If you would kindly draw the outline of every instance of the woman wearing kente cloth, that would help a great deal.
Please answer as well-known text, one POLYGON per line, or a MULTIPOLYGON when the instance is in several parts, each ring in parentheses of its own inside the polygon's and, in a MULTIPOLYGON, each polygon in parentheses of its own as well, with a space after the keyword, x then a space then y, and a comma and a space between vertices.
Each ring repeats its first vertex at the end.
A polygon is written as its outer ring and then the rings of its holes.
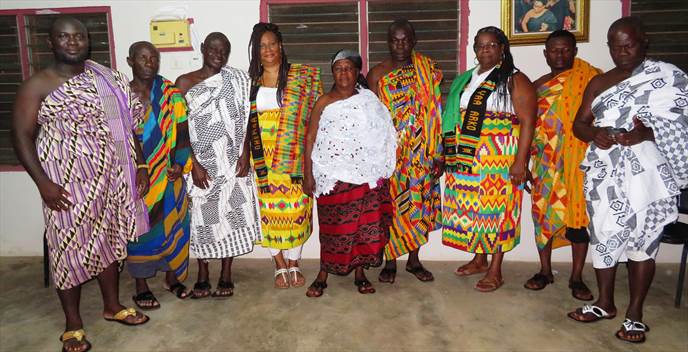
POLYGON ((489 292, 498 289, 503 283, 501 268, 504 253, 514 248, 519 242, 522 186, 525 181, 529 149, 533 135, 536 110, 536 98, 533 86, 529 79, 515 68, 507 39, 504 33, 496 27, 486 27, 479 30, 473 47, 480 65, 456 77, 452 85, 443 117, 443 131, 445 140, 446 166, 446 183, 442 216, 443 220, 443 243, 448 246, 476 254, 473 260, 457 269, 455 275, 464 276, 488 272, 475 286, 478 291, 489 292), (493 259, 488 269, 487 254, 493 254, 493 259))
POLYGON ((263 245, 269 248, 275 263, 275 288, 302 287, 305 282, 298 265, 303 245, 311 234, 312 199, 303 192, 303 161, 308 117, 317 99, 322 93, 319 69, 311 66, 288 63, 282 43, 282 36, 277 25, 261 22, 254 26, 248 49, 251 55, 249 73, 253 83, 251 91, 251 114, 249 118, 249 137, 246 142, 245 150, 250 149, 256 173, 259 196, 263 245))
POLYGON ((130 84, 132 90, 146 106, 143 122, 136 128, 136 133, 142 146, 142 150, 149 176, 149 192, 143 197, 148 209, 150 230, 135 241, 128 244, 127 269, 136 282, 136 294, 132 299, 140 309, 155 309, 161 306, 147 284, 147 279, 155 276, 158 271, 165 271, 165 288, 182 300, 190 295, 181 281, 185 280, 188 274, 189 244, 190 229, 187 196, 182 174, 190 171, 191 165, 186 103, 180 91, 168 80, 158 74, 160 56, 158 51, 151 43, 143 41, 131 45, 127 61, 133 72, 133 79, 130 84))
POLYGON ((392 216, 392 206, 387 179, 393 174, 396 162, 396 133, 390 113, 373 92, 367 89, 365 78, 360 74, 362 60, 358 54, 349 50, 339 50, 332 59, 332 70, 335 84, 331 91, 317 101, 310 118, 306 144, 304 190, 308 194, 317 196, 321 258, 320 272, 305 294, 310 297, 320 297, 327 286, 326 281, 329 274, 346 275, 355 270, 354 283, 362 294, 374 293, 375 289, 365 276, 364 269, 382 265, 383 251, 388 240, 392 216))

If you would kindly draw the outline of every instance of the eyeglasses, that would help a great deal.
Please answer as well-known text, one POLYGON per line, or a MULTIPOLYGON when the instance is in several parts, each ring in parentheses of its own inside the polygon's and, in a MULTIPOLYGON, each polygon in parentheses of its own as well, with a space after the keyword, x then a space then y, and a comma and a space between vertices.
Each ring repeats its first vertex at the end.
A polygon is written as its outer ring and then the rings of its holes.
POLYGON ((497 49, 500 45, 500 43, 494 42, 490 42, 482 44, 476 43, 475 43, 473 47, 474 51, 476 52, 487 49, 489 50, 493 50, 497 49))

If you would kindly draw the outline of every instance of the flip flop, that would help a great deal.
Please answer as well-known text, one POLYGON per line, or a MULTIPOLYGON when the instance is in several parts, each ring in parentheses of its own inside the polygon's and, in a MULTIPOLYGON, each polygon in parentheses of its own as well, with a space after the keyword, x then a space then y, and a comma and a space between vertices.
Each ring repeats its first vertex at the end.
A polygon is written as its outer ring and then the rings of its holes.
POLYGON ((396 272, 397 272, 396 268, 393 269, 384 267, 386 268, 383 268, 378 277, 379 282, 385 283, 389 283, 391 284, 395 282, 396 272))
POLYGON ((589 323, 598 321, 604 319, 612 319, 616 317, 616 312, 612 313, 609 313, 603 309, 598 306, 594 305, 589 305, 587 304, 582 307, 577 309, 574 311, 567 314, 568 317, 578 322, 585 323, 589 323), (590 319, 581 318, 579 317, 587 316, 591 317, 590 319))
POLYGON ((643 323, 639 321, 633 321, 627 318, 626 318, 622 324, 622 327, 614 334, 620 340, 632 343, 643 343, 646 341, 646 337, 645 332, 648 332, 650 330, 648 326, 643 323), (635 336, 641 336, 635 340, 628 337, 630 336, 635 336))
POLYGON ((160 308, 160 303, 156 298, 151 291, 146 291, 131 297, 133 301, 137 307, 143 310, 155 310, 160 308), (149 301, 153 303, 148 306, 141 304, 146 301, 149 301))
POLYGON ((88 340, 86 340, 86 335, 84 329, 77 329, 79 330, 66 331, 60 336, 60 340, 63 344, 62 352, 68 352, 69 350, 65 347, 65 342, 72 339, 77 341, 81 345, 86 347, 79 352, 85 352, 91 350, 92 346, 88 340))
POLYGON ((204 281, 202 282, 196 282, 194 285, 193 290, 191 295, 191 299, 200 299, 208 297, 211 295, 211 286, 208 281, 204 281), (198 290, 204 294, 196 294, 198 290))
POLYGON ((405 270, 410 273, 414 275, 419 281, 424 282, 429 282, 434 280, 434 277, 431 272, 425 269, 422 265, 417 265, 419 266, 411 267, 406 266, 405 270))
POLYGON ((211 297, 218 298, 227 298, 232 296, 233 294, 234 285, 232 281, 227 282, 227 281, 220 280, 217 285, 217 289, 211 294, 211 297), (226 292, 224 293, 219 293, 221 292, 226 292))
POLYGON ((547 276, 540 273, 537 273, 532 277, 524 284, 524 288, 536 291, 544 289, 548 284, 552 284, 554 282, 553 277, 551 278, 547 276), (534 285, 528 285, 532 283, 534 285))
POLYGON ((168 292, 172 293, 178 298, 182 300, 189 298, 192 294, 188 292, 187 291, 187 287, 180 282, 176 282, 176 283, 170 286, 165 288, 168 292))
POLYGON ((135 323, 131 323, 126 320, 130 315, 136 317, 139 313, 133 308, 125 308, 116 313, 114 316, 110 317, 102 316, 106 321, 110 321, 119 323, 125 325, 130 326, 143 325, 151 319, 147 316, 142 314, 144 320, 140 322, 135 323))
POLYGON ((366 279, 361 279, 363 280, 355 280, 354 283, 358 288, 358 292, 362 294, 371 294, 376 292, 375 288, 372 285, 370 281, 366 279))
POLYGON ((496 291, 499 288, 504 284, 504 280, 502 279, 498 281, 496 279, 488 278, 484 278, 480 280, 479 280, 474 287, 477 290, 484 293, 496 291))
POLYGON ((321 297, 323 295, 324 291, 327 287, 327 283, 322 281, 318 281, 317 278, 309 287, 306 293, 307 298, 308 297, 315 298, 321 297))
MULTIPOLYGON (((488 271, 488 267, 482 267, 471 269, 461 269, 467 266, 469 265, 467 264, 465 265, 460 267, 455 270, 454 273, 457 276, 461 277, 470 276, 476 274, 485 273, 488 271)), ((469 268, 473 267, 471 266, 469 266, 469 268)))

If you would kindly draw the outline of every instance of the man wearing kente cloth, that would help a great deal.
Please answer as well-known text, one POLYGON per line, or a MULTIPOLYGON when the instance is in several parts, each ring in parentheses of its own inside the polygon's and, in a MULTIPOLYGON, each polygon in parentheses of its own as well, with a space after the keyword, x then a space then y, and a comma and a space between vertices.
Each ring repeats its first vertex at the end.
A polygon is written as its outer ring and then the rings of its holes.
POLYGON ((433 275, 422 266, 418 256, 420 247, 426 243, 430 232, 440 228, 441 204, 439 178, 442 172, 441 101, 440 84, 442 80, 442 73, 435 61, 413 50, 416 43, 415 29, 408 20, 397 20, 388 27, 388 42, 390 56, 371 69, 367 78, 371 89, 390 110, 398 134, 396 170, 390 180, 390 192, 394 205, 394 217, 391 228, 389 241, 385 249, 386 264, 379 277, 380 282, 394 283, 396 273, 396 258, 409 253, 406 270, 422 281, 433 281, 433 275))
POLYGON ((192 177, 186 181, 191 205, 191 236, 190 251, 198 257, 199 270, 198 277, 193 289, 192 299, 209 297, 226 298, 233 295, 234 285, 231 274, 233 258, 251 252, 255 242, 261 239, 258 201, 253 173, 248 171, 248 164, 241 164, 240 159, 248 125, 250 78, 246 72, 227 65, 231 47, 229 40, 223 33, 213 32, 207 36, 201 47, 203 66, 199 69, 180 76, 177 80, 177 85, 184 94, 188 105, 188 125, 193 157, 192 177), (221 259, 222 266, 216 290, 211 293, 208 265, 208 259, 221 259))
POLYGON ((575 298, 583 300, 593 300, 592 294, 582 280, 582 273, 588 246, 589 238, 586 228, 588 222, 583 191, 583 173, 579 166, 584 156, 587 144, 574 137, 572 130, 573 121, 580 105, 584 89, 592 78, 600 71, 580 58, 576 58, 577 51, 575 35, 565 30, 557 30, 548 35, 543 53, 551 71, 538 79, 534 84, 537 88, 538 116, 532 147, 531 167, 532 175, 529 179, 532 185, 532 210, 536 241, 541 264, 541 270, 527 281, 523 287, 533 290, 540 290, 554 281, 551 265, 551 249, 571 244, 573 261, 569 285, 575 298))
POLYGON ((34 181, 42 198, 51 273, 66 319, 65 331, 60 338, 65 351, 86 351, 92 347, 85 334, 79 308, 82 284, 96 277, 102 293, 104 319, 128 325, 139 325, 148 321, 148 317, 131 308, 126 308, 119 303, 119 263, 127 257, 127 242, 148 231, 148 221, 144 202, 140 197, 147 192, 148 182, 146 164, 134 134, 143 112, 142 106, 131 92, 125 75, 87 59, 89 55, 89 36, 85 26, 76 19, 61 16, 50 26, 48 45, 54 55, 54 64, 35 74, 22 84, 17 92, 13 116, 13 137, 15 150, 24 167, 34 181))
POLYGON ((610 54, 615 65, 613 69, 594 78, 586 88, 582 104, 574 123, 575 136, 591 144, 581 165, 585 173, 584 189, 590 221, 591 255, 599 289, 599 297, 593 304, 584 306, 570 313, 569 317, 577 321, 588 322, 614 318, 617 314, 614 298, 614 284, 617 266, 620 261, 627 261, 630 292, 630 300, 622 327, 614 334, 619 339, 634 343, 644 343, 649 327, 643 323, 643 304, 655 273, 655 261, 664 227, 678 218, 677 196, 688 183, 688 76, 674 65, 646 58, 646 51, 649 43, 640 20, 634 17, 623 17, 612 24, 607 35, 610 54))
POLYGON ((131 44, 127 61, 132 70, 133 78, 130 84, 132 90, 146 107, 143 121, 137 129, 137 134, 142 146, 142 151, 148 167, 149 183, 149 191, 144 198, 148 210, 150 230, 134 242, 129 243, 128 248, 127 269, 136 282, 136 294, 132 299, 142 309, 155 309, 161 306, 149 287, 145 279, 156 276, 157 271, 166 271, 164 287, 181 299, 187 298, 188 293, 181 281, 185 280, 188 274, 189 242, 189 217, 187 196, 182 173, 190 171, 191 166, 186 104, 180 91, 168 80, 158 74, 160 55, 158 51, 151 43, 143 41, 131 44))

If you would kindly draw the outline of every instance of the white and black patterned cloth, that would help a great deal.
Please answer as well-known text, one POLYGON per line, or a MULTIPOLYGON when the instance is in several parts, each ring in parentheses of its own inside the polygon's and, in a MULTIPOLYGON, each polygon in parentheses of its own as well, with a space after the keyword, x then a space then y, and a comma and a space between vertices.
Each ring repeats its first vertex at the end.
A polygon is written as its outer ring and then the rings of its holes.
POLYGON ((636 69, 630 77, 600 94, 592 103, 592 111, 595 117, 594 126, 624 128, 630 131, 634 126, 634 116, 654 131, 655 142, 646 141, 632 146, 615 145, 605 151, 591 143, 581 167, 585 172, 584 190, 586 195, 587 208, 591 221, 589 227, 591 235, 593 266, 597 268, 609 268, 626 259, 641 260, 656 258, 663 226, 676 220, 678 215, 676 197, 688 184, 688 84, 687 75, 674 65, 647 59, 636 69))
POLYGON ((259 209, 253 172, 249 172, 248 176, 242 178, 236 177, 236 165, 241 154, 248 123, 250 79, 247 73, 236 68, 224 67, 221 72, 192 87, 185 96, 189 109, 188 120, 191 145, 197 161, 207 170, 210 180, 208 188, 202 189, 194 185, 190 176, 186 179, 190 199, 191 223, 191 238, 190 249, 198 257, 203 259, 232 257, 252 252, 254 242, 261 240, 259 209))

